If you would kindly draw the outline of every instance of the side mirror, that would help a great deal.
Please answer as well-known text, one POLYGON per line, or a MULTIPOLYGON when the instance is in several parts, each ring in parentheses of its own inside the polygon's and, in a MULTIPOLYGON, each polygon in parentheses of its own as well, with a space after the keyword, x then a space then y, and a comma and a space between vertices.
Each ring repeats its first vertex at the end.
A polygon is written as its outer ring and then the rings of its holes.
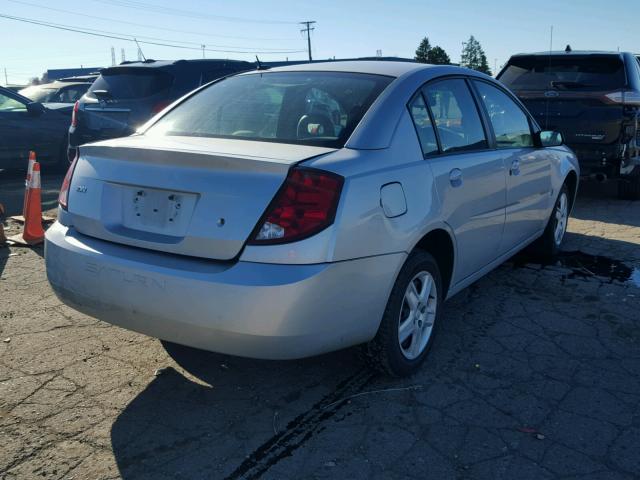
POLYGON ((540 147, 555 147, 563 145, 564 141, 561 133, 556 131, 541 131, 537 133, 540 147))
POLYGON ((27 111, 30 115, 34 116, 38 116, 42 115, 45 111, 46 110, 44 106, 40 103, 38 102, 31 102, 26 105, 27 111))

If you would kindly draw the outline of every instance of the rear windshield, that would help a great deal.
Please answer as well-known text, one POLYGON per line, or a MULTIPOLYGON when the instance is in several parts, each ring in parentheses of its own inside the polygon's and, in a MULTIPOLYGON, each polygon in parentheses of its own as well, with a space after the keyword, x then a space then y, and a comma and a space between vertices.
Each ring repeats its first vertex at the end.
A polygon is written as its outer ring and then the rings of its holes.
POLYGON ((265 73, 235 76, 213 84, 173 109, 152 126, 146 133, 150 135, 193 136, 231 138, 337 147, 342 147, 371 104, 393 79, 389 77, 365 74, 328 72, 263 72, 265 73))
POLYGON ((613 90, 623 88, 625 84, 625 74, 623 61, 620 57, 612 55, 593 55, 582 57, 568 56, 536 56, 512 58, 503 74, 498 78, 502 83, 515 90, 546 90, 550 89, 587 91, 592 90, 613 90))
POLYGON ((95 94, 91 93, 97 90, 103 90, 108 92, 108 97, 114 99, 133 99, 149 97, 169 88, 173 79, 172 75, 164 72, 147 68, 117 68, 112 70, 104 70, 88 90, 88 95, 95 98, 95 94))

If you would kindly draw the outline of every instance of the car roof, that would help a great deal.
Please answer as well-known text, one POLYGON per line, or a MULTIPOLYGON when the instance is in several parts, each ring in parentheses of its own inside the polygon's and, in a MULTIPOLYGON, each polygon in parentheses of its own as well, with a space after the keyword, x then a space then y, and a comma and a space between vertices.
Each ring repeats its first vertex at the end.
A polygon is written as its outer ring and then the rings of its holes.
POLYGON ((66 81, 62 82, 57 80, 52 82, 35 85, 31 85, 28 87, 40 87, 48 89, 60 88, 77 85, 90 85, 92 82, 86 82, 80 81, 74 82, 66 81))
POLYGON ((149 59, 142 61, 126 61, 112 67, 107 67, 108 70, 114 69, 131 67, 154 68, 164 68, 177 65, 195 65, 193 66, 201 65, 205 66, 211 64, 219 64, 223 63, 228 64, 236 64, 243 65, 241 64, 253 65, 249 62, 239 60, 217 59, 198 59, 162 60, 158 60, 149 59))
POLYGON ((524 53, 520 53, 512 55, 512 57, 531 56, 574 56, 597 55, 612 55, 618 56, 623 54, 626 52, 610 51, 586 50, 574 50, 567 52, 562 50, 560 51, 553 51, 524 53))
MULTIPOLYGON (((395 77, 399 77, 404 74, 422 69, 429 68, 435 66, 415 62, 397 61, 346 61, 307 63, 271 68, 268 72, 311 71, 334 72, 341 72, 373 74, 395 77)), ((256 71, 245 73, 248 74, 256 73, 256 71)), ((264 69, 258 72, 264 73, 264 69)))

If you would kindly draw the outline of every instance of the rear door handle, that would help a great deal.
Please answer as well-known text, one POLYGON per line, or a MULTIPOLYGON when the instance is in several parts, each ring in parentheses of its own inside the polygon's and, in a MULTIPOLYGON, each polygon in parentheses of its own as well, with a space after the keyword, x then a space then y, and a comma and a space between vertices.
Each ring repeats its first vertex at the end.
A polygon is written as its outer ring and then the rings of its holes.
POLYGON ((509 170, 510 175, 515 176, 520 174, 520 162, 518 159, 514 159, 516 160, 513 160, 511 165, 510 172, 509 170))
POLYGON ((451 170, 449 176, 450 184, 454 187, 458 187, 463 184, 462 183, 463 177, 462 172, 460 169, 456 168, 451 170))

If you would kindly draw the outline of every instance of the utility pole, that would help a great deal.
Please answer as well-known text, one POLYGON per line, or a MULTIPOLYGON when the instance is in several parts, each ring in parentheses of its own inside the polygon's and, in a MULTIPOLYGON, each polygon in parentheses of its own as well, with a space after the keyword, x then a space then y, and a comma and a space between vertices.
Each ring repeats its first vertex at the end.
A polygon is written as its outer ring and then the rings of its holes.
POLYGON ((204 44, 201 45, 202 51, 202 58, 205 59, 205 49, 206 45, 204 44))
POLYGON ((125 49, 123 48, 121 48, 121 61, 123 64, 126 60, 125 55, 125 49))
POLYGON ((113 46, 111 48, 111 56, 112 66, 115 66, 116 64, 115 50, 113 46))
POLYGON ((7 86, 10 84, 8 83, 7 70, 5 66, 4 70, 5 82, 5 86, 7 86))
POLYGON ((310 26, 316 23, 316 21, 305 21, 299 23, 306 26, 306 28, 302 29, 301 28, 301 33, 307 33, 308 49, 308 54, 309 62, 313 61, 312 60, 311 43, 310 37, 310 33, 316 28, 310 26))

